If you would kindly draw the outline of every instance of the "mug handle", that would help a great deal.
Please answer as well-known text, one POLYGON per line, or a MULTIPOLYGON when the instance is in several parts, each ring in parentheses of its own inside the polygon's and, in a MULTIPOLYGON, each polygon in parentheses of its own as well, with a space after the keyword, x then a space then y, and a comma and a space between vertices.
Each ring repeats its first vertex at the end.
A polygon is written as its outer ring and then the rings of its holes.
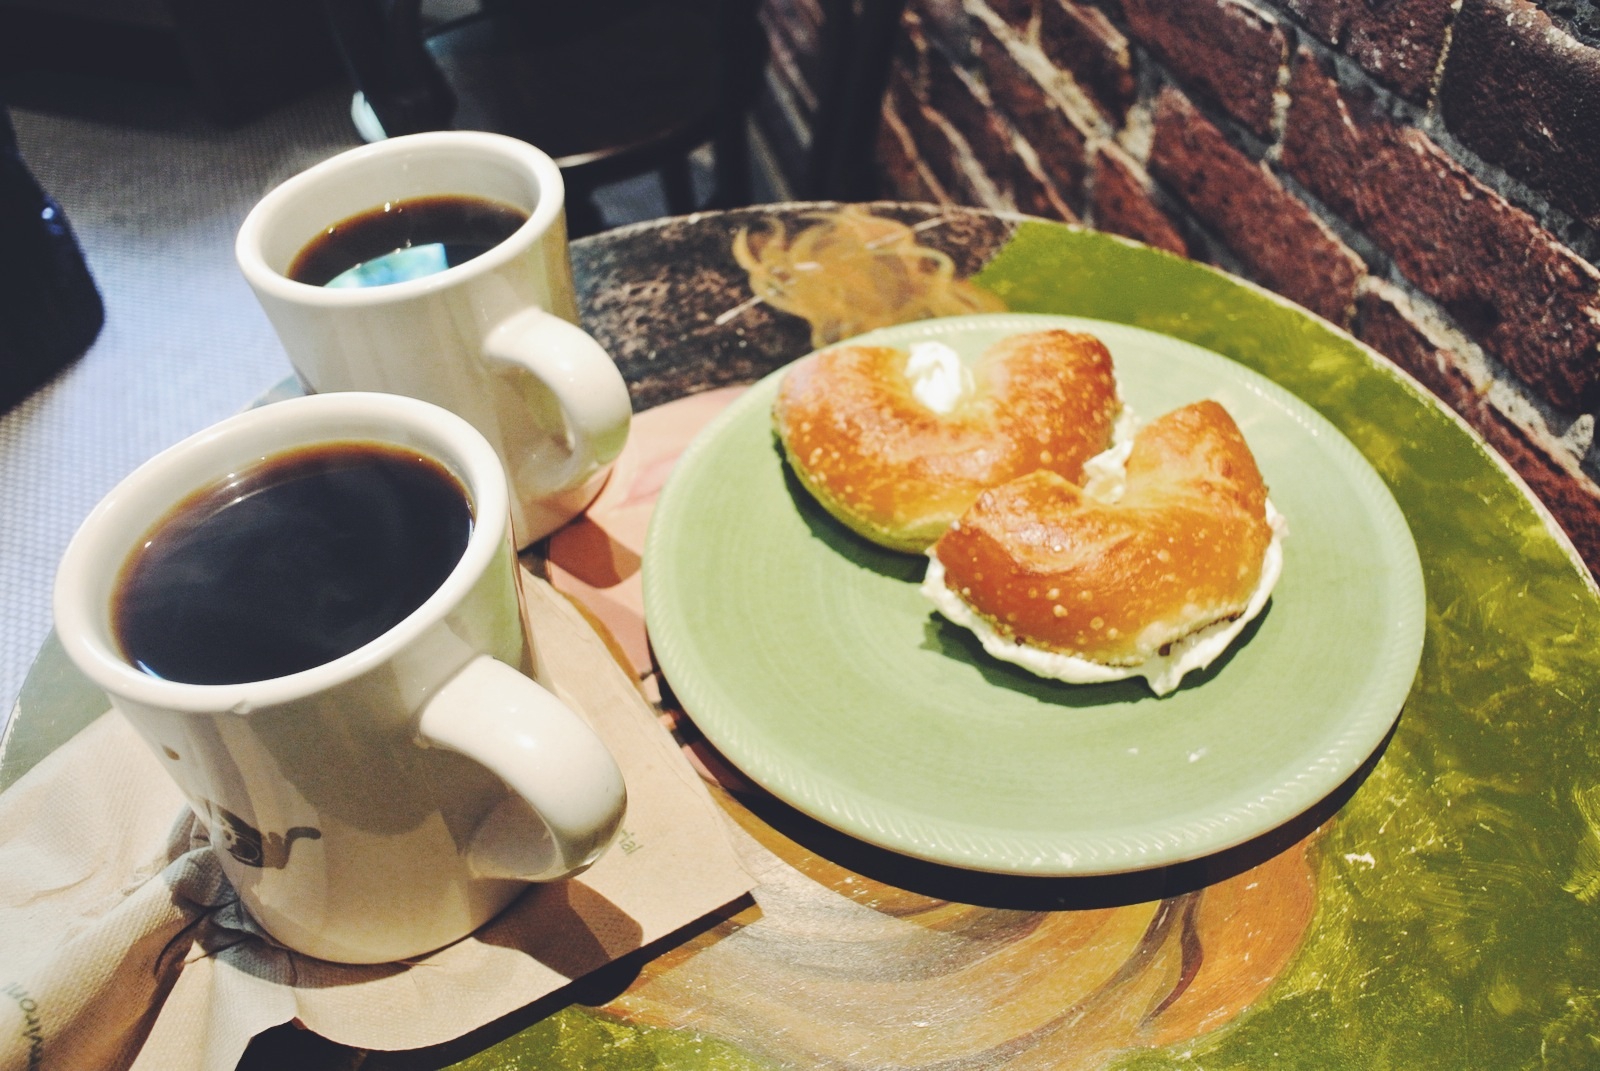
POLYGON ((546 882, 575 874, 592 864, 614 839, 626 807, 626 790, 618 763, 588 724, 553 694, 511 666, 486 655, 479 655, 440 688, 422 709, 417 731, 420 744, 455 751, 496 774, 516 796, 500 806, 480 824, 470 852, 473 868, 481 876, 546 882))
MULTIPOLYGON (((631 418, 631 401, 626 383, 611 356, 584 329, 542 308, 532 305, 505 318, 488 333, 483 346, 484 359, 498 372, 524 380, 529 377, 549 395, 548 399, 516 392, 525 399, 527 411, 510 419, 513 426, 531 421, 542 438, 536 448, 540 454, 549 455, 552 443, 566 457, 553 463, 549 456, 538 458, 535 493, 542 498, 578 488, 621 453, 631 418), (550 399, 560 413, 550 413, 550 399)), ((517 459, 511 459, 511 480, 521 490, 535 477, 516 471, 517 459)))

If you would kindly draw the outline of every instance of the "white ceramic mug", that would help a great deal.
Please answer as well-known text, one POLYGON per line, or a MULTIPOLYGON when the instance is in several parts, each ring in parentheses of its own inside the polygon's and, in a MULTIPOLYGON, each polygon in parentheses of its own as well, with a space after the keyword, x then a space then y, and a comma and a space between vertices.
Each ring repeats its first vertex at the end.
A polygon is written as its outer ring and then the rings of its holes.
POLYGON ((542 151, 514 138, 484 132, 440 131, 393 138, 341 153, 289 179, 268 193, 248 214, 236 239, 236 260, 276 331, 304 387, 311 392, 358 390, 398 393, 434 402, 468 419, 495 446, 511 479, 513 527, 519 546, 526 546, 577 515, 594 499, 625 440, 632 408, 626 386, 611 357, 579 326, 565 230, 563 182, 557 165, 542 151), (503 242, 469 261, 421 278, 368 288, 327 288, 294 281, 285 274, 301 249, 331 226, 388 203, 442 195, 469 195, 527 211, 528 220, 503 242))
POLYGON ((140 732, 206 824, 225 871, 253 917, 282 945, 340 962, 385 962, 429 952, 472 932, 533 882, 559 879, 584 869, 609 845, 624 812, 626 791, 615 760, 584 720, 518 669, 532 662, 525 643, 504 473, 491 446, 464 420, 432 404, 394 395, 348 392, 287 400, 239 414, 157 455, 125 479, 91 513, 64 552, 53 595, 56 629, 68 655, 140 732), (462 558, 438 589, 408 616, 366 645, 314 668, 255 683, 195 685, 153 677, 130 664, 116 637, 111 605, 125 560, 175 504, 264 458, 313 443, 366 441, 399 445, 439 461, 467 491, 474 519, 462 558))

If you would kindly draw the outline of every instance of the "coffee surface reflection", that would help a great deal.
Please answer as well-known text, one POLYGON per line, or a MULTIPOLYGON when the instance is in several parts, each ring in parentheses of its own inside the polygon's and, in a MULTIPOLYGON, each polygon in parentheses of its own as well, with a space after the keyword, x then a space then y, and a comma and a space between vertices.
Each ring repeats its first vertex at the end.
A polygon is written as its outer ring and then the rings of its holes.
POLYGON ((285 274, 291 279, 311 285, 335 288, 357 288, 387 285, 425 277, 472 260, 504 241, 528 220, 528 213, 514 206, 474 196, 446 195, 391 201, 331 225, 298 252, 285 274))
POLYGON ((368 442, 336 442, 295 449, 272 457, 179 503, 141 540, 118 577, 112 608, 115 636, 129 662, 153 676, 189 684, 231 684, 267 680, 319 666, 358 649, 398 624, 438 589, 460 561, 473 528, 472 511, 461 483, 436 460, 392 446, 368 442))

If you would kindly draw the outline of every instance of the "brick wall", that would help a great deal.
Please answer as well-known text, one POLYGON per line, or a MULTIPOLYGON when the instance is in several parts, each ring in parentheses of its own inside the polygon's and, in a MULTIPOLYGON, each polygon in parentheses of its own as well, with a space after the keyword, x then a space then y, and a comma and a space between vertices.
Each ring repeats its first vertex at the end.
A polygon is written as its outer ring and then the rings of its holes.
MULTIPOLYGON (((909 0, 902 24, 877 141, 877 165, 884 195, 1006 208, 1085 223, 1221 266, 1304 304, 1392 358, 1462 414, 1529 482, 1569 533, 1593 571, 1600 573, 1600 449, 1593 440, 1600 402, 1600 17, 1592 0, 1009 0, 909 0)), ((795 0, 767 0, 772 25, 795 0)))
POLYGON ((784 193, 795 193, 805 171, 810 138, 810 126, 818 110, 824 49, 823 29, 825 18, 820 0, 760 0, 759 17, 769 45, 765 88, 757 100, 756 118, 782 174, 778 176, 791 188, 784 193))

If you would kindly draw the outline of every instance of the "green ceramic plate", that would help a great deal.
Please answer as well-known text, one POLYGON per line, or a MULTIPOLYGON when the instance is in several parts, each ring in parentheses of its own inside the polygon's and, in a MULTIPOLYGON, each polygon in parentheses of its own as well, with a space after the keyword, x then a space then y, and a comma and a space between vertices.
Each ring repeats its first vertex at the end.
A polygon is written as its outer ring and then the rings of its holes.
POLYGON ((1058 325, 1091 330, 1110 348, 1126 400, 1141 421, 1205 396, 1222 402, 1240 423, 1289 527, 1284 573, 1267 610, 1224 657, 1165 698, 1154 698, 1142 680, 1080 687, 1046 681, 988 658, 968 633, 939 619, 917 590, 925 559, 882 550, 855 536, 821 510, 789 475, 771 434, 769 410, 781 371, 755 385, 685 452, 657 503, 644 555, 645 604, 652 642, 667 681, 706 737, 748 776, 804 813, 870 843, 928 860, 984 871, 1042 875, 1106 874, 1144 869, 1208 855, 1270 831, 1324 799, 1373 754, 1399 715, 1420 659, 1425 613, 1420 565, 1408 528, 1386 487, 1351 444, 1315 411, 1253 371, 1188 343, 1125 325, 1066 317, 1004 314, 919 322, 873 332, 862 339, 899 346, 937 336, 970 360, 1004 334, 1058 325))

